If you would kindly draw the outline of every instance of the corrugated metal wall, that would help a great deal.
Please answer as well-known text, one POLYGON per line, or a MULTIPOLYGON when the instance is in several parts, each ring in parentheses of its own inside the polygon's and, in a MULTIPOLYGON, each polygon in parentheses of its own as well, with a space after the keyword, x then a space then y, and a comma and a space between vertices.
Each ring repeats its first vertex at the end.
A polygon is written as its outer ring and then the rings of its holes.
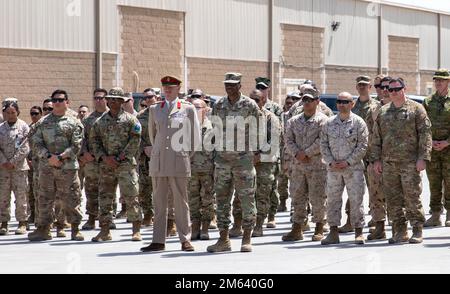
POLYGON ((0 0, 0 47, 10 48, 62 50, 83 51, 94 51, 94 9, 92 0, 0 0))
POLYGON ((377 67, 377 18, 368 16, 367 13, 367 3, 354 0, 340 0, 336 1, 324 0, 301 0, 295 1, 275 0, 275 15, 274 42, 275 46, 274 55, 275 60, 278 60, 281 53, 281 32, 279 23, 286 23, 321 27, 325 28, 324 53, 325 51, 325 63, 330 64, 364 66, 377 67), (335 33, 331 29, 332 21, 341 22, 339 29, 335 33))
POLYGON ((442 37, 441 44, 441 66, 444 68, 450 69, 450 53, 449 49, 450 39, 450 16, 444 16, 444 14, 441 18, 442 29, 441 32, 442 37))
POLYGON ((386 67, 388 63, 388 35, 419 38, 419 69, 430 70, 436 69, 438 61, 437 55, 438 35, 437 25, 438 21, 437 14, 430 13, 394 7, 384 5, 383 10, 383 66, 386 67))

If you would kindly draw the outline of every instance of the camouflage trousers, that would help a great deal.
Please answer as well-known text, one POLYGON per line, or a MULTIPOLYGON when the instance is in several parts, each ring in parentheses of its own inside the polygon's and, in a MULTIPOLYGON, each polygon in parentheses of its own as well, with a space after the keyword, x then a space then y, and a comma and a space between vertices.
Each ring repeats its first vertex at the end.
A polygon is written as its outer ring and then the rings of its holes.
POLYGON ((27 172, 28 178, 28 195, 27 199, 28 203, 28 214, 35 213, 35 198, 33 186, 33 170, 31 169, 27 172))
POLYGON ((367 175, 366 178, 369 195, 369 206, 370 210, 369 213, 371 216, 373 221, 378 222, 384 222, 386 219, 386 203, 383 191, 383 186, 382 177, 376 174, 373 165, 368 165, 365 174, 367 175))
POLYGON ((214 178, 212 173, 192 173, 189 184, 189 200, 190 216, 192 221, 196 221, 209 222, 214 218, 215 213, 214 202, 215 204, 214 189, 214 178))
POLYGON ((138 221, 142 221, 142 211, 139 202, 139 186, 136 168, 129 166, 120 166, 116 169, 112 169, 102 162, 99 167, 100 171, 99 198, 99 220, 101 225, 109 225, 112 221, 114 199, 116 198, 116 194, 117 186, 119 186, 121 195, 127 206, 127 217, 130 222, 138 221))
POLYGON ((278 177, 280 173, 280 165, 278 162, 275 167, 275 170, 274 175, 275 179, 272 184, 272 187, 270 195, 270 202, 269 215, 271 216, 275 216, 277 212, 279 204, 280 204, 280 196, 278 190, 278 177))
POLYGON ((89 216, 97 218, 99 214, 99 181, 100 183, 99 175, 100 171, 99 168, 99 164, 95 162, 89 162, 83 167, 84 173, 86 201, 86 212, 89 216))
POLYGON ((420 196, 422 192, 422 181, 420 173, 417 171, 415 162, 407 163, 387 162, 383 162, 383 171, 382 175, 383 185, 383 191, 386 198, 388 213, 393 222, 404 223, 408 220, 412 226, 423 224, 425 221, 425 215, 420 196))
POLYGON ((343 199, 342 199, 344 188, 346 188, 350 204, 350 217, 351 225, 355 228, 363 228, 365 223, 364 216, 363 198, 365 193, 365 179, 363 170, 355 170, 347 169, 343 171, 336 171, 328 170, 327 175, 326 191, 327 197, 327 219, 330 226, 340 226, 341 222, 342 212, 341 214, 343 199))
POLYGON ((215 186, 217 206, 217 211, 218 229, 228 229, 231 222, 230 214, 231 212, 231 203, 234 191, 235 201, 239 200, 242 205, 242 212, 240 216, 243 219, 243 228, 253 228, 255 223, 257 210, 256 209, 255 197, 256 183, 256 172, 254 167, 251 162, 236 167, 222 163, 216 163, 215 176, 215 186))
POLYGON ((154 212, 152 200, 152 194, 153 190, 151 177, 149 176, 148 161, 144 160, 141 158, 138 171, 139 173, 139 201, 144 214, 152 217, 154 216, 154 212))
POLYGON ((80 164, 80 169, 78 170, 78 174, 80 182, 80 189, 83 190, 84 188, 85 174, 85 170, 84 166, 81 166, 80 164))
POLYGON ((430 190, 430 208, 432 212, 442 212, 443 207, 448 211, 450 211, 450 147, 447 147, 444 151, 438 152, 433 150, 431 157, 431 161, 427 165, 427 175, 429 180, 430 190))
POLYGON ((168 196, 167 194, 168 200, 168 220, 172 220, 175 221, 175 210, 174 199, 170 186, 168 188, 168 196))
POLYGON ((293 218, 293 222, 299 224, 304 224, 308 217, 308 203, 311 203, 313 217, 312 220, 315 223, 325 223, 326 218, 327 200, 325 188, 326 186, 327 174, 327 170, 313 170, 296 168, 294 167, 292 171, 292 177, 293 181, 291 182, 292 190, 291 196, 293 201, 294 211, 293 218))
POLYGON ((287 175, 283 173, 280 173, 277 180, 278 180, 278 189, 280 200, 281 201, 286 201, 289 197, 289 188, 288 190, 289 183, 289 179, 287 175))
MULTIPOLYGON (((269 213, 271 206, 271 196, 273 189, 273 185, 275 181, 276 163, 269 163, 259 163, 255 165, 256 175, 256 189, 255 198, 257 213, 258 218, 266 219, 269 213)), ((242 215, 242 208, 240 200, 236 196, 233 202, 233 217, 236 218, 242 215)))
POLYGON ((28 171, 9 171, 1 169, 0 172, 0 222, 9 222, 11 219, 11 193, 14 192, 15 198, 15 216, 18 221, 23 222, 28 220, 29 212, 28 204, 27 200, 28 182, 28 171))
POLYGON ((77 170, 66 170, 55 168, 42 164, 40 165, 39 180, 39 196, 38 200, 39 206, 39 215, 37 224, 40 226, 44 226, 52 224, 55 218, 53 209, 56 199, 59 199, 63 210, 70 224, 80 224, 82 218, 81 207, 81 192, 77 170))

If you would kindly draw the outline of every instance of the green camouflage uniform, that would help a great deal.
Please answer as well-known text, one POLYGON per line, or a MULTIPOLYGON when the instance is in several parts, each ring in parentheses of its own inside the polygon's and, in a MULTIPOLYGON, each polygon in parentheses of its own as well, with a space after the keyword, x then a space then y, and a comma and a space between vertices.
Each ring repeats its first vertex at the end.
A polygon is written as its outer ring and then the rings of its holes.
POLYGON ((242 217, 244 229, 253 229, 256 217, 255 195, 256 183, 256 172, 253 163, 254 155, 257 150, 249 150, 248 145, 249 139, 252 135, 256 138, 256 134, 251 134, 248 127, 243 130, 235 130, 234 137, 237 137, 237 133, 244 134, 246 142, 246 151, 226 150, 225 147, 227 142, 226 131, 226 124, 227 118, 240 117, 244 118, 253 117, 258 120, 261 115, 258 105, 248 97, 243 95, 232 105, 227 97, 220 98, 214 106, 212 115, 221 118, 223 130, 223 138, 220 138, 224 145, 223 150, 218 150, 215 159, 215 187, 217 203, 217 208, 218 228, 222 230, 228 229, 231 222, 230 216, 233 191, 235 191, 235 197, 241 201, 242 207, 242 217))
MULTIPOLYGON (((447 211, 450 211, 450 146, 441 151, 432 150, 431 157, 431 161, 427 166, 427 174, 430 185, 430 207, 432 212, 442 212, 443 205, 447 211)), ((450 142, 450 93, 445 97, 441 97, 436 93, 425 100, 424 105, 432 125, 431 129, 433 141, 446 141, 450 142)))
MULTIPOLYGON (((215 205, 214 188, 214 152, 204 151, 196 151, 191 159, 191 176, 189 186, 189 204, 191 221, 209 222, 214 218, 215 212, 214 203, 215 205)), ((212 125, 208 118, 205 118, 202 128, 202 138, 212 130, 212 125)))
POLYGON ((36 127, 36 131, 32 138, 34 146, 34 150, 39 158, 39 198, 38 196, 39 213, 37 225, 44 227, 53 223, 54 217, 53 209, 56 199, 60 199, 65 216, 70 223, 75 225, 79 225, 82 219, 82 215, 80 207, 81 203, 81 193, 79 180, 77 172, 79 168, 77 157, 80 151, 83 137, 83 125, 76 119, 69 115, 57 116, 53 114, 49 114, 41 120, 36 127), (64 161, 60 168, 51 167, 48 163, 48 159, 51 154, 58 155, 63 153, 67 153, 70 157, 64 161))
POLYGON ((149 136, 148 128, 149 112, 149 107, 139 113, 137 117, 142 127, 142 133, 138 159, 139 165, 138 169, 139 177, 139 200, 144 214, 150 217, 154 217, 154 213, 152 201, 152 191, 153 191, 151 178, 149 175, 149 164, 150 158, 146 155, 144 151, 146 147, 152 146, 149 136))
POLYGON ((415 167, 418 160, 430 161, 432 144, 431 131, 431 123, 423 106, 411 100, 407 99, 401 107, 396 108, 392 102, 383 106, 380 111, 375 122, 371 147, 371 161, 382 161, 383 171, 383 192, 386 198, 388 211, 394 223, 403 226, 408 219, 412 226, 423 225, 425 218, 420 196, 422 192, 421 176, 415 167))
POLYGON ((138 221, 142 221, 142 214, 138 199, 139 191, 138 175, 136 170, 137 162, 135 157, 139 150, 142 127, 136 117, 121 110, 117 117, 112 117, 111 113, 107 112, 95 122, 90 132, 89 139, 90 147, 99 163, 100 172, 99 197, 99 205, 100 211, 99 220, 102 227, 107 226, 112 222, 113 204, 116 194, 117 185, 119 185, 121 193, 127 205, 127 216, 129 221, 133 222, 138 221), (103 156, 115 156, 119 162, 119 167, 116 169, 109 167, 102 159, 103 156), (126 158, 122 161, 118 160, 122 154, 126 158))

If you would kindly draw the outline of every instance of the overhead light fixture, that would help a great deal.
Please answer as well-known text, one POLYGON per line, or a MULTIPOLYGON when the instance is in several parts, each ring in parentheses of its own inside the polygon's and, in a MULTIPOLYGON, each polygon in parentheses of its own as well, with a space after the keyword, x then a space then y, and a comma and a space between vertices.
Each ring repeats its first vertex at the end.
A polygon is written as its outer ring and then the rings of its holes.
POLYGON ((341 22, 339 22, 333 21, 331 25, 333 31, 337 31, 339 29, 341 22))

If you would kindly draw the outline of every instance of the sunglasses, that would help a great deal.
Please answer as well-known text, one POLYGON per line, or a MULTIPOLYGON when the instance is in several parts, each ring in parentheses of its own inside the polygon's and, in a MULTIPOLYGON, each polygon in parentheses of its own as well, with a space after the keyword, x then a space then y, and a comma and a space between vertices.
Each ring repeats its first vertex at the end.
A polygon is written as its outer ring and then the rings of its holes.
POLYGON ((63 103, 68 99, 62 98, 53 98, 51 99, 52 103, 63 103))
POLYGON ((31 112, 30 115, 33 116, 37 116, 41 114, 38 112, 31 112))
POLYGON ((203 96, 198 95, 194 95, 192 96, 191 97, 191 98, 195 99, 199 99, 203 96))
POLYGON ((262 85, 257 85, 256 88, 258 90, 265 90, 269 88, 262 85))
POLYGON ((377 89, 382 88, 381 84, 378 84, 373 86, 377 89))
POLYGON ((389 88, 389 91, 390 93, 395 92, 399 92, 405 88, 402 87, 399 87, 395 88, 389 88))
POLYGON ((384 90, 388 90, 389 89, 389 85, 384 85, 386 86, 381 85, 380 88, 380 89, 384 90))
POLYGON ((102 96, 97 96, 93 98, 95 99, 93 100, 100 101, 104 99, 106 98, 102 96))
POLYGON ((340 104, 347 105, 351 103, 352 103, 352 101, 346 100, 338 100, 335 102, 339 105, 340 104))
POLYGON ((309 97, 306 98, 303 98, 302 101, 304 103, 311 103, 316 101, 317 100, 309 97))
POLYGON ((53 108, 51 107, 46 107, 42 109, 45 111, 53 111, 53 108))

